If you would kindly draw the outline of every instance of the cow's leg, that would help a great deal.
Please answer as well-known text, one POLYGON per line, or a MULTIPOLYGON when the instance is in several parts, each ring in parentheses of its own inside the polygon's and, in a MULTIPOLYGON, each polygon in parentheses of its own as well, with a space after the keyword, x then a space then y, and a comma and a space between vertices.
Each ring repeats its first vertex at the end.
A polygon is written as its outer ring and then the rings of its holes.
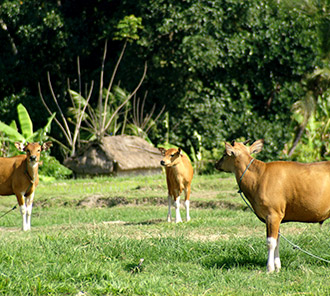
POLYGON ((22 230, 24 231, 28 230, 26 221, 27 211, 25 203, 24 193, 18 193, 17 195, 16 193, 17 200, 20 208, 20 212, 22 217, 22 230))
POLYGON ((175 222, 177 223, 182 222, 181 216, 180 213, 180 196, 178 196, 175 200, 174 207, 175 205, 176 213, 175 222))
POLYGON ((186 220, 187 222, 190 221, 191 217, 190 219, 190 199, 189 201, 190 193, 190 187, 189 187, 185 189, 185 200, 186 216, 186 220))
POLYGON ((189 200, 185 200, 186 215, 186 220, 187 222, 190 221, 191 217, 190 219, 189 209, 190 210, 189 208, 190 206, 190 202, 189 200))
POLYGON ((168 198, 168 208, 167 221, 170 222, 171 222, 171 207, 172 201, 172 197, 169 193, 168 198))
POLYGON ((267 237, 268 256, 267 266, 267 270, 268 272, 272 272, 275 270, 274 255, 276 247, 276 239, 272 237, 267 237))
POLYGON ((277 263, 276 271, 279 271, 280 267, 278 264, 279 262, 279 248, 278 241, 279 243, 278 236, 280 220, 277 216, 273 217, 271 216, 266 218, 267 232, 267 240, 268 252, 267 271, 272 273, 275 269, 275 257, 276 259, 276 265, 277 263))
POLYGON ((34 192, 33 191, 31 195, 26 197, 26 209, 27 213, 26 214, 26 230, 30 230, 31 228, 31 221, 32 209, 34 196, 34 192))
POLYGON ((275 271, 278 272, 279 272, 281 268, 281 264, 279 252, 280 239, 280 235, 278 235, 277 242, 275 250, 274 259, 275 271))

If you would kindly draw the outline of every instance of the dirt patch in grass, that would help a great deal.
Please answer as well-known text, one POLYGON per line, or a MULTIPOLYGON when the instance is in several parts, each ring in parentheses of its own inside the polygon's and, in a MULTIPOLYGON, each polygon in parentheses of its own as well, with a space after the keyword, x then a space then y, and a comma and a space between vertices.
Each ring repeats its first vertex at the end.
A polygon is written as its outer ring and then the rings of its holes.
POLYGON ((197 208, 203 208, 208 209, 206 208, 218 209, 223 208, 221 209, 240 210, 245 209, 245 206, 227 201, 219 200, 217 201, 193 201, 191 202, 191 206, 197 208))
MULTIPOLYGON (((96 195, 94 196, 90 196, 75 203, 76 206, 81 207, 93 208, 94 207, 110 207, 126 205, 145 205, 164 206, 168 204, 167 198, 153 197, 140 198, 132 199, 120 196, 116 197, 107 197, 96 195)), ((218 209, 222 208, 233 210, 241 210, 245 208, 245 206, 228 201, 220 200, 203 200, 201 201, 191 201, 190 205, 192 208, 213 209, 218 209)))
POLYGON ((10 232, 18 232, 22 231, 21 228, 15 227, 0 227, 0 232, 5 232, 3 231, 10 232))
POLYGON ((124 197, 117 197, 109 198, 97 196, 90 196, 78 202, 77 205, 79 207, 86 207, 90 208, 95 207, 112 207, 120 205, 126 205, 130 203, 128 199, 124 197))
MULTIPOLYGON (((80 200, 73 199, 68 201, 69 200, 63 200, 59 197, 45 200, 34 200, 34 207, 46 208, 53 207, 62 207, 60 206, 69 207, 98 208, 107 207, 111 208, 117 206, 134 205, 138 206, 139 205, 167 206, 168 204, 167 198, 155 196, 151 197, 137 198, 128 198, 124 196, 108 197, 101 195, 92 195, 87 197, 80 200)), ((211 199, 200 199, 198 200, 191 200, 190 203, 191 208, 212 209, 221 209, 240 210, 244 210, 246 206, 231 201, 211 199)), ((183 201, 182 204, 183 207, 183 201)))

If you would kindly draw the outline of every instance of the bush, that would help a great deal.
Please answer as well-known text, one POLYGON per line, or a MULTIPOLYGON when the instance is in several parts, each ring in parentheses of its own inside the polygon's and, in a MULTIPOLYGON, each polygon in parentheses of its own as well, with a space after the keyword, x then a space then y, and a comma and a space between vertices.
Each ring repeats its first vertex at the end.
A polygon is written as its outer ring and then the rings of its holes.
POLYGON ((61 164, 60 163, 56 158, 47 154, 44 154, 42 158, 42 164, 39 168, 39 174, 42 176, 52 177, 55 179, 64 179, 72 177, 72 171, 61 164))

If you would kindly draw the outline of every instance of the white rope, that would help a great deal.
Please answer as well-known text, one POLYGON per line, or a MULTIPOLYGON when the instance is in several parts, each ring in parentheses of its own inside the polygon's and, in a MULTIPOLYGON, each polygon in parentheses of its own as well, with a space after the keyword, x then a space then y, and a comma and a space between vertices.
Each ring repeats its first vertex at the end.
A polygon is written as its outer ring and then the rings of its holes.
POLYGON ((16 209, 17 207, 17 205, 14 206, 14 207, 6 212, 1 216, 0 217, 1 218, 8 214, 10 212, 16 209))
MULTIPOLYGON (((330 263, 330 260, 327 260, 323 258, 313 254, 303 249, 297 245, 293 243, 284 236, 279 232, 279 234, 282 238, 296 249, 308 255, 317 259, 325 262, 330 263)), ((255 212, 254 210, 244 197, 243 194, 245 194, 241 191, 240 186, 242 179, 247 170, 253 161, 255 159, 252 159, 242 175, 239 181, 239 190, 238 192, 245 203, 252 212, 258 217, 255 212)))
POLYGON ((284 236, 283 235, 279 233, 280 236, 291 245, 295 248, 293 249, 297 249, 302 252, 308 255, 317 259, 325 262, 330 263, 330 260, 327 260, 311 253, 303 249, 297 245, 293 243, 284 236))
MULTIPOLYGON (((279 232, 279 234, 282 238, 296 249, 310 256, 325 262, 330 263, 330 260, 327 260, 311 253, 303 249, 297 245, 293 243, 284 236, 279 232)), ((251 211, 256 215, 255 211, 252 208, 248 203, 244 197, 243 198, 242 192, 239 192, 241 196, 241 197, 251 211)))

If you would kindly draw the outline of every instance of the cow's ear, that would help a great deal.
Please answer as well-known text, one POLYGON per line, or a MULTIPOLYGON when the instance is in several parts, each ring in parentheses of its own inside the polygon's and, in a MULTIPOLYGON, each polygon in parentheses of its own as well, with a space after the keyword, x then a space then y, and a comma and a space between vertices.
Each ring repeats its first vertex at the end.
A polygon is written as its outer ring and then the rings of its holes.
POLYGON ((165 156, 166 150, 165 148, 161 147, 159 147, 158 150, 160 151, 162 156, 165 156))
POLYGON ((233 146, 227 142, 225 142, 225 149, 226 153, 228 156, 235 155, 235 152, 233 146))
POLYGON ((46 142, 42 145, 42 150, 46 151, 47 150, 52 146, 52 142, 50 141, 46 142))
POLYGON ((25 149, 25 145, 24 144, 19 142, 15 142, 15 146, 18 150, 23 152, 25 149))
POLYGON ((178 152, 177 150, 178 155, 182 155, 181 156, 183 155, 181 148, 178 148, 178 152))
POLYGON ((250 149, 250 154, 257 153, 258 153, 262 150, 264 145, 264 140, 262 139, 260 139, 256 141, 249 147, 250 149))

